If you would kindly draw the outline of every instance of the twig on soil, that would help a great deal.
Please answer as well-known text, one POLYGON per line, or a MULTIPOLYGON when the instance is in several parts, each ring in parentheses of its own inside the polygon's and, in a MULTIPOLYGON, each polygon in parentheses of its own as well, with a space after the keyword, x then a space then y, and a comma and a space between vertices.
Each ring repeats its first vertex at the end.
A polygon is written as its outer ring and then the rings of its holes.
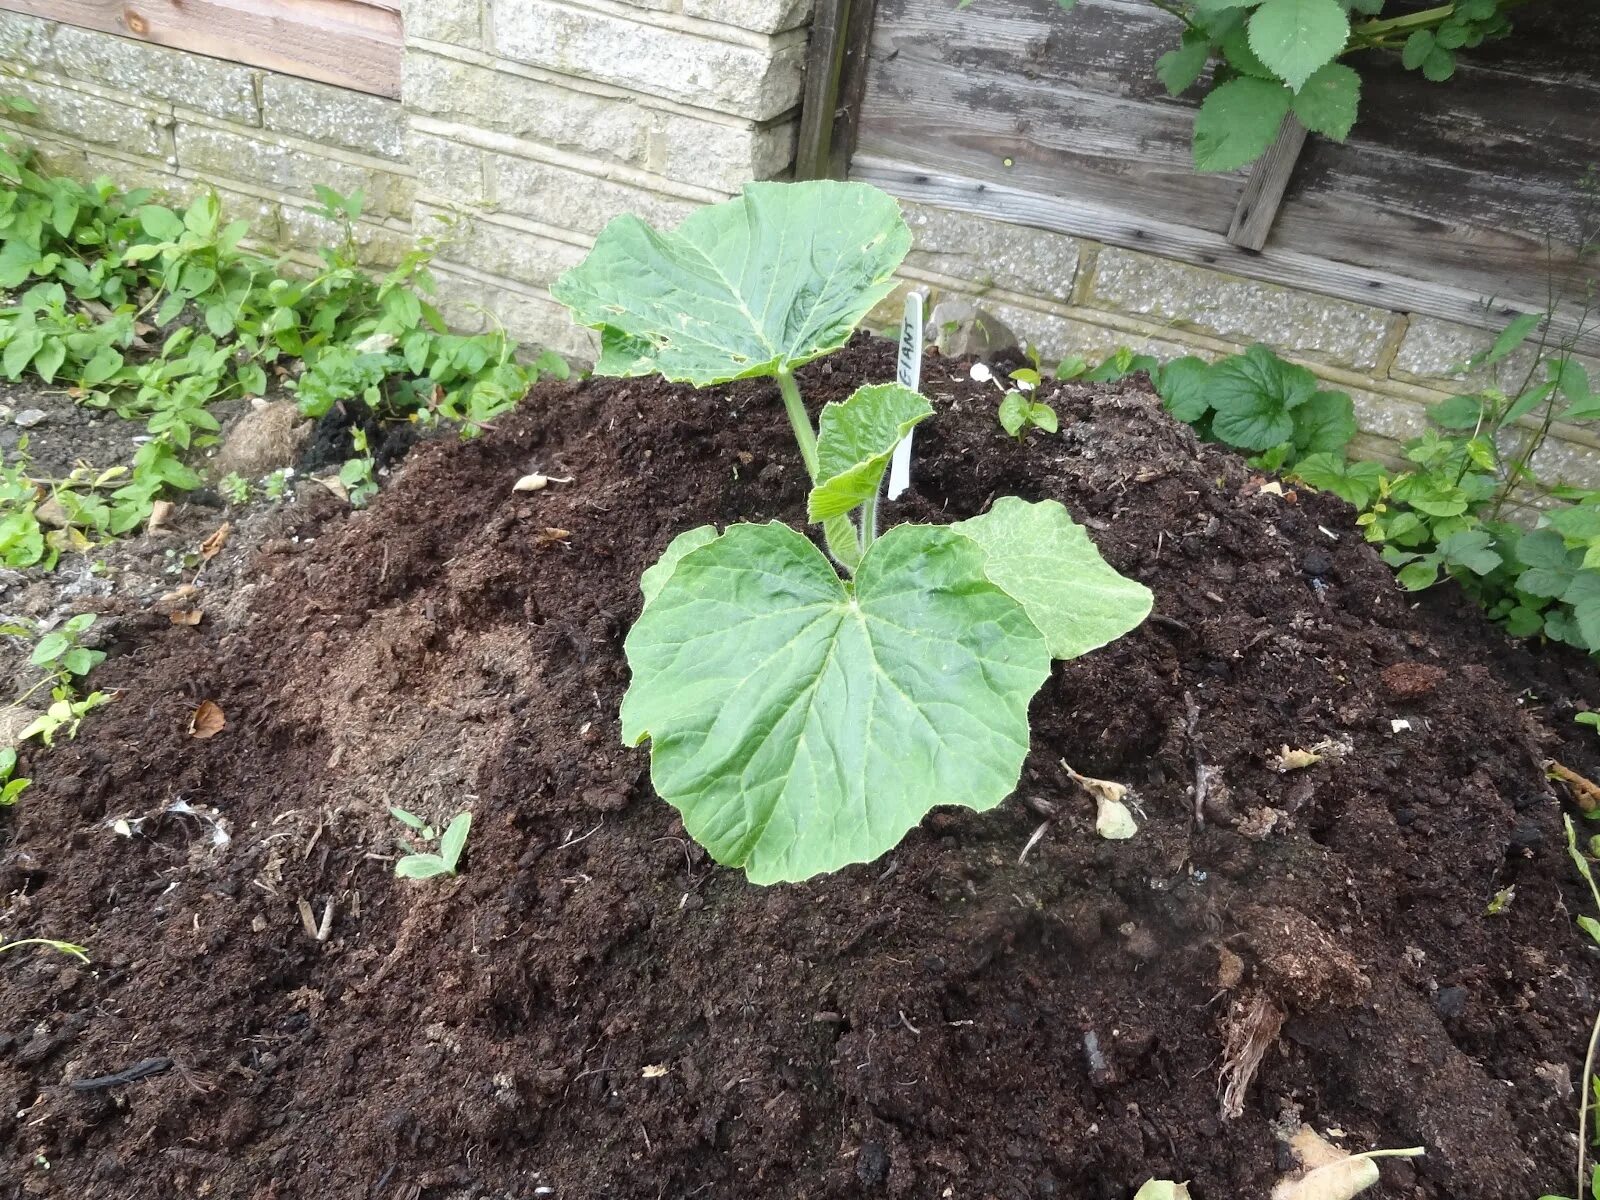
POLYGON ((603 820, 594 827, 582 835, 577 837, 573 837, 569 830, 568 839, 555 848, 558 850, 566 848, 584 841, 602 828, 604 823, 603 820))
POLYGON ((1047 820, 1037 827, 1025 845, 1018 858, 1018 865, 1022 865, 1027 856, 1042 838, 1051 823, 1047 820))
POLYGON ((140 1061, 120 1071, 107 1075, 71 1081, 69 1085, 72 1090, 82 1092, 93 1091, 135 1082, 166 1071, 174 1065, 172 1058, 158 1057, 140 1061))
POLYGON ((902 1010, 898 1010, 899 1019, 903 1026, 915 1035, 921 1037, 921 1030, 911 1023, 902 1010))
POLYGON ((1205 825, 1204 808, 1209 786, 1210 769, 1202 759, 1197 737, 1200 709, 1192 694, 1186 691, 1184 695, 1186 714, 1186 729, 1194 771, 1193 794, 1193 816, 1197 828, 1205 825))

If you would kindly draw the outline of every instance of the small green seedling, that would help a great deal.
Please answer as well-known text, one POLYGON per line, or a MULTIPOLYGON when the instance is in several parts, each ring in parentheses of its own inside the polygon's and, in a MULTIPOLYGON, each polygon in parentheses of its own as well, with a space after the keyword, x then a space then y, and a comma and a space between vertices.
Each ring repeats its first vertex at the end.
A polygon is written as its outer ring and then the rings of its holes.
POLYGON ((97 620, 94 613, 82 613, 71 618, 58 629, 44 635, 33 650, 30 661, 35 666, 41 667, 63 682, 86 675, 107 657, 103 651, 88 649, 81 644, 81 638, 97 620))
POLYGON ((1007 391, 999 406, 998 415, 999 422, 1006 433, 1020 441, 1024 438, 1028 429, 1035 428, 1047 433, 1056 433, 1059 429, 1058 418, 1053 409, 1045 403, 1032 401, 1021 391, 1013 389, 1007 391))
POLYGON ((1575 718, 1577 723, 1591 727, 1600 730, 1600 712, 1581 712, 1575 718))
POLYGON ((75 957, 87 965, 90 961, 85 947, 67 942, 44 938, 29 938, 0 944, 0 954, 27 946, 43 946, 68 956, 75 957))
POLYGON ((437 840, 439 844, 438 853, 419 851, 402 857, 396 865, 396 876, 420 880, 442 875, 454 876, 471 828, 472 814, 466 811, 456 814, 441 836, 435 828, 416 815, 397 807, 390 807, 392 816, 417 833, 419 841, 425 844, 437 840))
POLYGON ((18 798, 31 784, 31 778, 13 778, 17 763, 17 754, 15 749, 8 747, 0 750, 0 807, 6 807, 15 803, 18 798))
POLYGON ((245 504, 251 499, 252 487, 251 483, 236 472, 230 472, 218 482, 218 489, 231 504, 238 505, 245 504))
POLYGON ((47 746, 52 746, 56 736, 64 731, 69 739, 75 738, 84 717, 92 710, 110 702, 112 697, 107 693, 96 691, 79 700, 67 686, 53 688, 52 702, 44 714, 35 719, 17 738, 21 742, 37 736, 47 746))

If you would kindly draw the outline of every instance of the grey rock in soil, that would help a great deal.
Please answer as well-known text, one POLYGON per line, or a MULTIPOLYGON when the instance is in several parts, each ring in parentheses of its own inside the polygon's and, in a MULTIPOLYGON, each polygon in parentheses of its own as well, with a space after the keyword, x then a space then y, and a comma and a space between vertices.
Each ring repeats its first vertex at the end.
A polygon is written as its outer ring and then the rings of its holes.
POLYGON ((48 419, 48 415, 44 410, 36 408, 28 408, 17 412, 13 418, 14 424, 20 428, 29 429, 34 428, 42 424, 48 419))

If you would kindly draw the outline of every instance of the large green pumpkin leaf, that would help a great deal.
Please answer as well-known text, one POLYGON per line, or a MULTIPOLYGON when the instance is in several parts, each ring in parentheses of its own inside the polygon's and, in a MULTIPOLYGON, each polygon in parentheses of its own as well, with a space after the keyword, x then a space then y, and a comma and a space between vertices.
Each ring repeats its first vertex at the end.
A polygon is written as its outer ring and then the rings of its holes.
POLYGON ((631 746, 650 739, 654 790, 682 813, 687 832, 719 862, 744 868, 753 883, 795 881, 882 855, 937 804, 990 809, 1014 790, 1029 743, 1027 704, 1049 673, 1049 649, 1020 604, 985 578, 983 551, 971 539, 946 527, 899 525, 874 542, 849 586, 808 539, 784 525, 734 525, 718 539, 683 556, 627 637, 626 651, 634 678, 622 706, 623 738, 631 746))
POLYGON ((932 408, 921 394, 899 384, 863 385, 845 401, 825 404, 819 419, 817 483, 809 496, 809 519, 815 523, 847 514, 877 493, 895 447, 921 421, 932 414, 932 408))
POLYGON ((640 580, 640 588, 644 598, 644 607, 648 607, 676 568, 677 564, 686 554, 714 540, 719 536, 713 526, 706 525, 692 528, 676 536, 656 563, 644 571, 640 580))
POLYGON ((1044 634, 1052 657, 1069 660, 1111 642, 1141 624, 1152 610, 1153 595, 1144 585, 1123 576, 1107 564, 1083 527, 1074 522, 1064 506, 1053 500, 1031 503, 1011 496, 999 498, 988 512, 951 527, 976 541, 986 553, 985 575, 1022 605, 1035 626, 1044 634))
POLYGON ((696 210, 675 232, 659 232, 632 215, 619 216, 603 230, 586 260, 556 281, 551 293, 571 310, 578 323, 601 331, 602 352, 595 371, 600 375, 635 376, 659 373, 669 380, 703 386, 786 371, 844 345, 862 318, 894 288, 893 275, 910 247, 910 235, 894 198, 865 184, 815 181, 795 184, 749 183, 737 199, 696 210))
POLYGON ((1248 34, 1250 48, 1267 67, 1284 80, 1293 91, 1299 92, 1318 69, 1336 58, 1345 48, 1350 32, 1349 18, 1338 0, 1266 0, 1249 19, 1248 34))

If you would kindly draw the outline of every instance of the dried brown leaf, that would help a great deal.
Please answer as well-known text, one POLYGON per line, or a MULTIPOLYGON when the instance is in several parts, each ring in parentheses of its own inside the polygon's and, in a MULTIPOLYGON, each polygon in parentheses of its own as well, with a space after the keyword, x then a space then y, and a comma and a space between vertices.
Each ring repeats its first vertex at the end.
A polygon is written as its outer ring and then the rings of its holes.
POLYGON ((1554 760, 1549 760, 1544 764, 1548 776, 1565 784, 1578 807, 1587 814, 1600 809, 1600 786, 1554 760))
POLYGON ((171 517, 175 510, 174 502, 163 500, 153 501, 151 512, 147 522, 147 531, 152 532, 156 531, 163 527, 171 517))
POLYGON ((169 613, 169 619, 172 625, 179 626, 196 626, 200 624, 203 618, 203 610, 176 610, 169 613))
POLYGON ((201 543, 199 552, 203 560, 210 561, 221 551, 226 544, 232 531, 231 523, 226 521, 201 543))
POLYGON ((197 739, 209 739, 226 729, 226 719, 222 709, 215 702, 208 699, 201 702, 192 714, 189 729, 190 736, 197 739))

